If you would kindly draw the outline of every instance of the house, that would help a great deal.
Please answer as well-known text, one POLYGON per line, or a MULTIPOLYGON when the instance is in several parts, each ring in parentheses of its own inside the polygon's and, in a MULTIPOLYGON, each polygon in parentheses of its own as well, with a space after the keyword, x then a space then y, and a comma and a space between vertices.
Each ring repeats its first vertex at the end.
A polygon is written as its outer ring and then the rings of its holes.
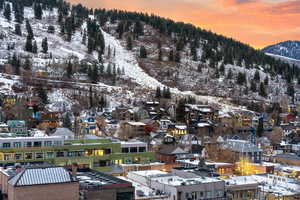
POLYGON ((66 128, 62 128, 64 127, 60 128, 57 128, 53 134, 51 135, 54 136, 63 137, 64 139, 69 140, 74 139, 75 135, 70 129, 66 128))
POLYGON ((169 125, 168 129, 168 133, 173 136, 178 136, 187 134, 187 126, 185 125, 181 125, 171 124, 173 125, 169 125))
POLYGON ((165 119, 161 119, 160 122, 160 129, 165 130, 167 130, 172 123, 171 120, 165 119))
POLYGON ((9 130, 10 132, 20 136, 21 135, 26 136, 28 133, 26 123, 24 120, 10 120, 6 122, 8 123, 7 124, 9 128, 9 130))
POLYGON ((280 113, 280 117, 279 115, 281 121, 284 123, 289 123, 291 121, 295 121, 296 120, 296 116, 292 113, 280 113))
POLYGON ((262 160, 262 149, 260 148, 256 145, 247 140, 236 140, 230 139, 225 142, 223 146, 228 149, 236 155, 234 156, 238 159, 241 157, 246 157, 252 162, 256 163, 260 163, 262 160))
POLYGON ((91 116, 89 115, 85 117, 81 120, 80 121, 81 126, 84 128, 85 132, 85 134, 87 134, 98 135, 99 133, 99 129, 97 125, 97 122, 94 116, 91 116))
POLYGON ((163 144, 161 144, 156 152, 156 159, 162 162, 164 162, 168 164, 171 163, 175 163, 178 158, 177 157, 181 155, 188 154, 188 152, 178 145, 177 144, 175 139, 173 136, 167 135, 164 139, 163 144))
POLYGON ((145 128, 146 124, 141 122, 137 122, 129 121, 130 122, 125 122, 121 123, 121 130, 122 130, 121 134, 121 138, 125 139, 129 139, 131 138, 144 136, 146 133, 145 128))
POLYGON ((9 170, 5 169, 0 170, 2 194, 6 194, 9 200, 21 200, 25 199, 36 200, 79 200, 79 183, 76 179, 72 174, 62 167, 50 166, 35 166, 34 167, 18 168, 9 170))
POLYGON ((292 165, 300 167, 300 156, 296 154, 289 153, 286 153, 282 154, 278 154, 274 157, 274 161, 278 162, 279 163, 290 165, 292 165))

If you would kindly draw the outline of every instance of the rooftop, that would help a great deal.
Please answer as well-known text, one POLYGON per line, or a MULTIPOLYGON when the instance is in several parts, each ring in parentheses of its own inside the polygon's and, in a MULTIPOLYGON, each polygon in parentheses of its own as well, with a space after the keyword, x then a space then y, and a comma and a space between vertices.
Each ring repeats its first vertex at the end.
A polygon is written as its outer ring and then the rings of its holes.
POLYGON ((103 188, 103 187, 108 188, 109 186, 118 184, 118 187, 131 187, 132 185, 130 182, 117 178, 113 176, 107 175, 103 173, 94 170, 88 169, 79 169, 77 173, 76 177, 79 181, 80 185, 81 188, 89 190, 95 190, 103 188))
POLYGON ((61 167, 28 167, 30 168, 25 168, 23 169, 9 180, 8 183, 14 186, 27 186, 32 185, 51 184, 63 183, 72 182, 76 180, 71 176, 71 175, 65 168, 61 167))

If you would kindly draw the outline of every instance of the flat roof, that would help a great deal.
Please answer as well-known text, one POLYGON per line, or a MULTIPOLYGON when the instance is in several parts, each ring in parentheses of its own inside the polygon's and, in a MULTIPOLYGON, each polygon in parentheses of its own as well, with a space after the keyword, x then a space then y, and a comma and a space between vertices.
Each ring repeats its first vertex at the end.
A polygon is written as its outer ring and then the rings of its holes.
POLYGON ((133 185, 130 182, 117 178, 113 176, 108 175, 97 171, 89 169, 78 169, 76 176, 76 177, 80 184, 80 187, 83 188, 90 190, 98 189, 104 186, 106 186, 118 184, 122 184, 123 187, 129 187, 133 185))

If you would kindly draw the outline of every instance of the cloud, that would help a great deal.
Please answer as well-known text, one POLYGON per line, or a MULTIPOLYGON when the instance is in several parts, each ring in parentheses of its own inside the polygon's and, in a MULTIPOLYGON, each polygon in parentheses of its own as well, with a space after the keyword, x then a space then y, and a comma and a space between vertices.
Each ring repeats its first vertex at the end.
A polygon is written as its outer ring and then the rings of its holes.
POLYGON ((288 1, 279 3, 271 7, 270 7, 269 11, 272 13, 277 14, 300 14, 300 1, 298 0, 291 0, 293 1, 288 1))

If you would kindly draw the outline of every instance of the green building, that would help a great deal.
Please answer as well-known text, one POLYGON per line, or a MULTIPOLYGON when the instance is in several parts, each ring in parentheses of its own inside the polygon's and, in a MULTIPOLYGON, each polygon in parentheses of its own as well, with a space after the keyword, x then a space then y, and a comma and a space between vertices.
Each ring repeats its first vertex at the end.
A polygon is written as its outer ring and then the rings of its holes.
POLYGON ((74 163, 81 164, 87 164, 92 168, 102 171, 110 170, 115 164, 147 163, 155 160, 154 152, 149 152, 146 143, 137 141, 131 142, 125 142, 117 140, 107 139, 85 140, 64 140, 64 138, 56 136, 51 136, 49 137, 26 137, 4 138, 0 138, 0 166, 13 165, 16 163, 24 164, 45 163, 52 163, 58 165, 70 165, 74 163))

